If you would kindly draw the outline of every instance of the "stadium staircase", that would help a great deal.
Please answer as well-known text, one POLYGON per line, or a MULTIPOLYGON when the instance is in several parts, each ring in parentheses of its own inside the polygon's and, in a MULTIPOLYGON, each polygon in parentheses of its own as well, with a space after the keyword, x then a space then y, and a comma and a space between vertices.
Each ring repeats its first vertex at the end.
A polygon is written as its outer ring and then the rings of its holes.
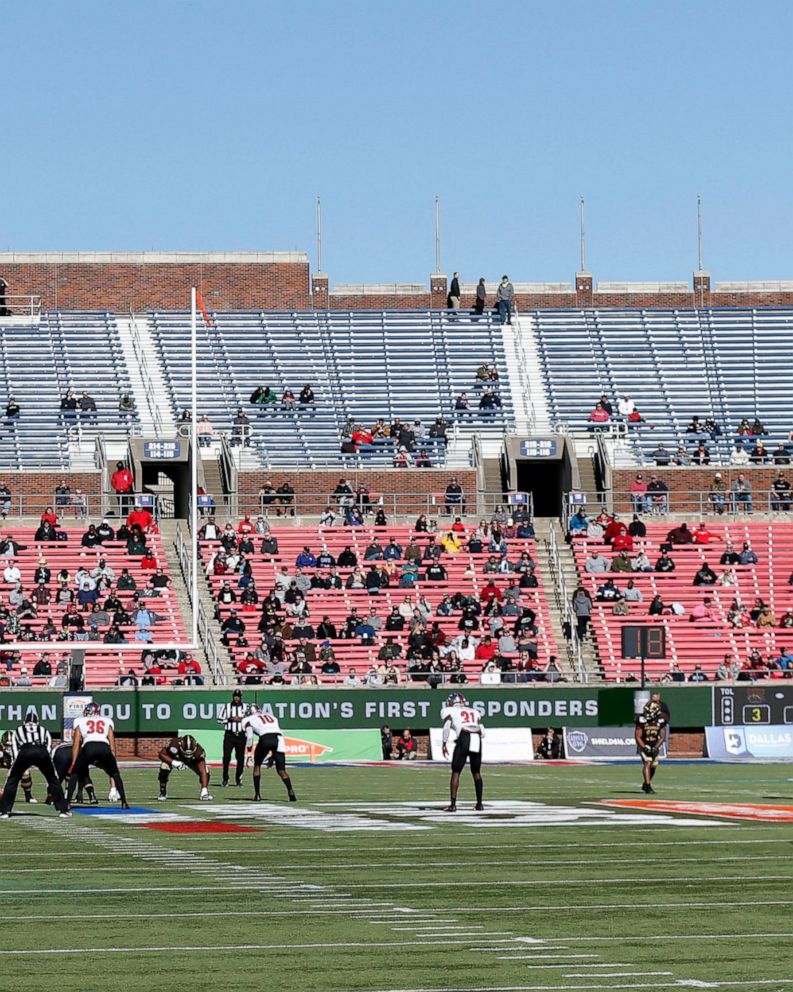
MULTIPOLYGON (((735 629, 726 622, 726 614, 735 598, 750 610, 758 596, 770 605, 777 618, 793 606, 793 587, 787 583, 793 571, 793 524, 777 521, 741 520, 724 522, 708 521, 708 529, 722 539, 706 545, 673 546, 670 554, 677 567, 672 573, 613 573, 590 575, 585 572, 585 561, 593 547, 610 559, 614 554, 607 545, 584 538, 574 539, 573 550, 581 582, 593 598, 592 631, 597 640, 603 674, 609 680, 623 680, 629 674, 638 674, 639 662, 621 660, 621 625, 661 623, 666 628, 668 661, 647 662, 647 673, 656 680, 667 671, 670 661, 677 663, 687 677, 697 662, 711 678, 726 654, 742 664, 755 647, 764 657, 775 656, 781 646, 793 646, 793 630, 779 628, 759 629, 755 625, 735 629), (693 577, 704 560, 719 577, 725 568, 718 563, 728 540, 739 552, 744 542, 748 540, 759 558, 757 565, 735 565, 738 587, 693 586, 693 577), (614 616, 612 605, 595 603, 596 589, 610 576, 621 589, 631 577, 644 596, 642 603, 630 604, 627 616, 614 616), (648 616, 649 603, 657 593, 667 606, 676 601, 684 607, 683 615, 648 616), (689 618, 693 606, 710 596, 716 620, 692 622, 689 618)), ((653 565, 673 523, 647 523, 647 540, 634 542, 634 556, 642 547, 653 565)))

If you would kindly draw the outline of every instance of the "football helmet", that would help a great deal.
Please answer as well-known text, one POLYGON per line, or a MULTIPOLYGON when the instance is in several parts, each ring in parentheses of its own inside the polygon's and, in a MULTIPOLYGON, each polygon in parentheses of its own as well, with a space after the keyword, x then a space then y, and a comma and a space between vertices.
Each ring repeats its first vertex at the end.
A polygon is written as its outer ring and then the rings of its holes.
POLYGON ((96 702, 92 701, 85 706, 83 713, 84 716, 95 716, 100 714, 100 707, 96 702))
POLYGON ((179 739, 179 745, 184 757, 189 760, 193 758, 198 745, 196 739, 191 735, 185 735, 179 739))
POLYGON ((257 704, 251 703, 246 706, 245 712, 246 716, 251 716, 260 713, 260 708, 257 704))
POLYGON ((657 719, 661 712, 661 708, 660 704, 651 700, 644 705, 643 714, 646 719, 653 720, 657 719))
POLYGON ((11 731, 7 730, 2 733, 0 737, 0 751, 5 751, 10 750, 12 736, 11 731))
POLYGON ((467 705, 467 702, 464 696, 458 692, 454 692, 449 694, 446 700, 446 706, 467 705))

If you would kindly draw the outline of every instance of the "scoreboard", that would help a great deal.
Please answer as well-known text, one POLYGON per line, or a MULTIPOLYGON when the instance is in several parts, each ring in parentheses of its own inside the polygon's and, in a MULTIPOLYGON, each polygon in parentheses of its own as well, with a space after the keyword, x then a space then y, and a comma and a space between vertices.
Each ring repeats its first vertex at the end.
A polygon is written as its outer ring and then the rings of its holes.
POLYGON ((714 687, 714 722, 715 726, 793 725, 793 685, 785 685, 778 683, 756 683, 742 686, 728 687, 714 687))

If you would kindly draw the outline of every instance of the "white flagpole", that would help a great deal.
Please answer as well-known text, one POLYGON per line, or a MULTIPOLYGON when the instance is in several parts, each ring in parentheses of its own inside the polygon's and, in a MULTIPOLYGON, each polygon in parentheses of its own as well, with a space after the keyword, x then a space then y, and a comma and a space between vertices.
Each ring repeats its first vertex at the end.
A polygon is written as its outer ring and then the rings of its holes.
POLYGON ((191 290, 191 430, 190 434, 191 442, 191 531, 192 547, 191 551, 192 579, 192 644, 196 650, 198 646, 198 568, 199 564, 198 553, 198 517, 197 498, 198 476, 197 417, 197 352, 196 289, 194 286, 191 290))

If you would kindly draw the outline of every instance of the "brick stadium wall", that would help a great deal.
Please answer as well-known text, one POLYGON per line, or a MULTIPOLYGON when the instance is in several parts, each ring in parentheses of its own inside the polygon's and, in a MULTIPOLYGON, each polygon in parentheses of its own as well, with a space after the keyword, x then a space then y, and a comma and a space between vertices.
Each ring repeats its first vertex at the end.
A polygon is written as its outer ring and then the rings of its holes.
POLYGON ((406 498, 403 503, 397 505, 397 512, 412 513, 422 512, 418 504, 406 497, 443 493, 452 476, 456 476, 463 488, 469 512, 474 512, 476 503, 476 471, 472 469, 453 471, 425 469, 380 469, 353 471, 336 469, 297 472, 279 471, 240 472, 238 476, 238 490, 241 501, 245 497, 257 497, 260 487, 269 481, 275 488, 287 480, 299 494, 309 495, 315 504, 328 496, 342 477, 346 478, 353 489, 366 485, 373 493, 390 494, 403 494, 406 498))
POLYGON ((677 731, 671 729, 669 739, 669 756, 680 758, 685 757, 703 757, 705 753, 705 735, 704 730, 691 730, 677 731))
POLYGON ((9 295, 41 295, 44 309, 129 311, 130 306, 137 310, 160 309, 189 309, 191 286, 199 287, 208 310, 265 309, 306 310, 311 308, 308 264, 296 262, 261 263, 156 263, 69 262, 65 263, 0 263, 0 278, 5 279, 9 295))
POLYGON ((8 471, 0 473, 0 481, 5 482, 14 497, 30 497, 26 501, 37 507, 36 512, 41 512, 40 504, 52 501, 55 488, 62 480, 66 480, 74 493, 77 489, 89 496, 102 494, 101 472, 62 472, 8 471))
POLYGON ((760 493, 770 490, 774 479, 780 470, 793 484, 793 466, 742 468, 716 466, 703 467, 675 467, 665 468, 649 466, 640 469, 626 468, 614 469, 612 485, 615 494, 614 509, 621 513, 632 512, 629 498, 616 496, 627 493, 638 470, 642 473, 646 481, 654 474, 664 481, 670 490, 670 512, 698 514, 700 510, 699 497, 686 495, 692 493, 705 493, 705 509, 710 509, 706 499, 716 472, 721 472, 722 478, 729 490, 735 477, 741 472, 752 484, 755 513, 769 509, 767 498, 760 493))
POLYGON ((164 736, 124 736, 120 735, 116 737, 117 755, 121 760, 127 760, 135 758, 156 759, 162 747, 171 740, 172 735, 164 736))
MULTIPOLYGON (((331 293, 329 297, 329 309, 341 311, 366 310, 400 310, 429 309, 433 308, 432 296, 429 292, 415 295, 400 294, 392 295, 341 295, 331 293)), ((443 304, 445 308, 445 299, 443 304)))

